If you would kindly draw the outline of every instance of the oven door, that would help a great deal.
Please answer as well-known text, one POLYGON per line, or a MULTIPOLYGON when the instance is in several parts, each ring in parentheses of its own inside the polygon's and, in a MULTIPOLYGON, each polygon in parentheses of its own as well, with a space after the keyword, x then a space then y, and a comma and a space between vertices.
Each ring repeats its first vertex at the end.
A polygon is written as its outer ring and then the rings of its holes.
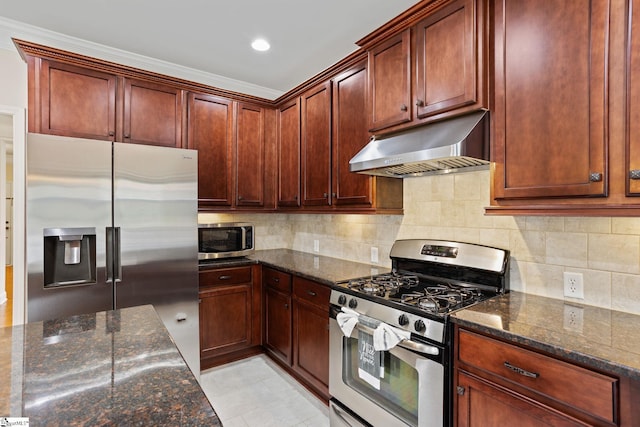
POLYGON ((356 328, 350 337, 345 337, 339 327, 335 318, 330 318, 330 367, 329 390, 333 398, 372 425, 397 426, 442 427, 444 423, 444 390, 445 370, 443 363, 445 355, 442 347, 432 347, 430 352, 438 354, 424 354, 411 351, 398 345, 384 354, 384 365, 385 375, 380 381, 379 389, 360 378, 358 372, 358 334, 356 328))

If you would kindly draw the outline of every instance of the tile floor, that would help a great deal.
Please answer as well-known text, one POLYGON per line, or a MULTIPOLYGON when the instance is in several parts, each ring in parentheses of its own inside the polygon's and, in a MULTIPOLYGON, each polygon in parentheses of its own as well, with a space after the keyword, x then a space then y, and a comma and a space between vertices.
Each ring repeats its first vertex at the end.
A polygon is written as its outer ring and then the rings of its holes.
POLYGON ((296 426, 329 426, 328 407, 293 379, 264 354, 206 370, 201 373, 201 385, 225 427, 260 427, 275 426, 279 427, 296 426))

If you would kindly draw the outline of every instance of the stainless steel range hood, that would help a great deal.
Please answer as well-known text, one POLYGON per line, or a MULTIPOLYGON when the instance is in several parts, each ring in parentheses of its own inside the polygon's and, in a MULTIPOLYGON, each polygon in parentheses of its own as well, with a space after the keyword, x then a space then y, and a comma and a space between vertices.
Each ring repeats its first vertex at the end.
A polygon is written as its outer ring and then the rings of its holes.
POLYGON ((400 178, 485 169, 489 166, 488 111, 482 110, 466 115, 427 125, 394 135, 375 137, 357 154, 350 161, 350 171, 365 174, 400 178))

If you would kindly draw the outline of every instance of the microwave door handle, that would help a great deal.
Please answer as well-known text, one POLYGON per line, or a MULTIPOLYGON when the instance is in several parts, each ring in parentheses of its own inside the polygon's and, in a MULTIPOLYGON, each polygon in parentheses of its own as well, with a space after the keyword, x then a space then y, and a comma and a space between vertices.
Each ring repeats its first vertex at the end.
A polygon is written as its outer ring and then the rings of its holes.
POLYGON ((244 249, 248 248, 247 247, 246 242, 246 234, 247 234, 245 225, 244 227, 241 227, 242 232, 241 233, 241 240, 242 244, 241 248, 244 249))

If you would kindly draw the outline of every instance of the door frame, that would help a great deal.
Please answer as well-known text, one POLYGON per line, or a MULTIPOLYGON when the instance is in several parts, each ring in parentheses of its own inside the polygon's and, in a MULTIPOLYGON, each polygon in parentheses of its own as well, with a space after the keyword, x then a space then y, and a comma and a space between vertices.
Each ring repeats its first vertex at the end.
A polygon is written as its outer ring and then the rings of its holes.
MULTIPOLYGON (((13 198, 13 246, 12 250, 13 272, 13 325, 24 324, 26 318, 25 307, 26 295, 25 234, 26 226, 25 222, 26 216, 25 208, 26 178, 26 112, 24 108, 12 106, 0 105, 0 114, 12 116, 13 122, 13 198)), ((0 220, 6 221, 6 179, 3 175, 0 179, 0 220)), ((4 163, 6 150, 4 142, 0 148, 2 160, 4 163)), ((0 283, 4 284, 5 268, 0 273, 0 283)), ((3 225, 0 231, 0 235, 2 239, 6 238, 6 233, 3 225)), ((1 259, 5 259, 4 255, 5 251, 3 244, 0 248, 1 259)))

